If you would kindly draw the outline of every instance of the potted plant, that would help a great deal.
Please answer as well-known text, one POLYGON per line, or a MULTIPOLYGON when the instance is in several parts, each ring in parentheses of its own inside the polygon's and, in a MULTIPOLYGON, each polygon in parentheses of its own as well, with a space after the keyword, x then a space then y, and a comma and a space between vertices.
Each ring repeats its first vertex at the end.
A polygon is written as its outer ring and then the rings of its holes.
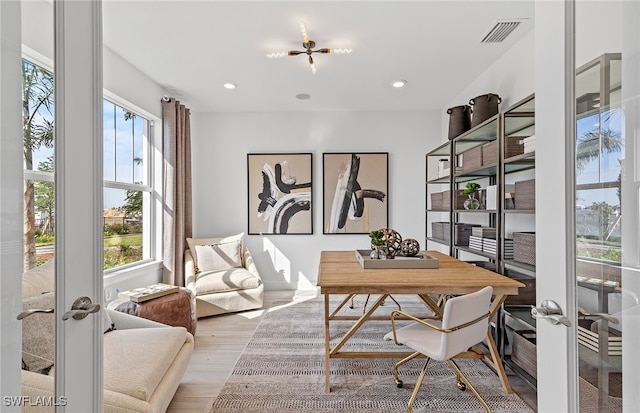
POLYGON ((370 256, 374 259, 386 259, 386 251, 384 251, 384 247, 386 246, 386 242, 384 236, 384 232, 380 230, 375 230, 368 233, 371 240, 372 251, 370 256))
POLYGON ((476 196, 476 190, 480 189, 480 185, 474 182, 470 182, 466 184, 464 191, 463 189, 463 194, 468 196, 464 203, 464 208, 466 209, 475 210, 479 208, 479 202, 476 196))

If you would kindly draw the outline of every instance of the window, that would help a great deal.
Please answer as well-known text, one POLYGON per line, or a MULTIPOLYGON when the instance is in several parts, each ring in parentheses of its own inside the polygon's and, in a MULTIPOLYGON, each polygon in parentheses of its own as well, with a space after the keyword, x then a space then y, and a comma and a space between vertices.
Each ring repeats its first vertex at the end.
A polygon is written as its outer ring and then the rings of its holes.
POLYGON ((152 188, 149 183, 150 152, 148 143, 150 135, 150 122, 138 113, 105 99, 103 106, 103 146, 104 206, 103 210, 104 224, 104 270, 152 258, 148 241, 150 235, 149 222, 150 224, 152 188))
MULTIPOLYGON (((104 247, 104 270, 111 270, 154 258, 156 254, 153 226, 156 221, 153 201, 152 122, 138 110, 130 110, 124 102, 114 103, 115 99, 103 99, 103 165, 104 187, 103 191, 104 247)), ((25 227, 24 233, 25 271, 52 260, 55 241, 54 166, 54 84, 53 75, 50 71, 27 60, 23 60, 23 111, 25 227)))
POLYGON ((53 258, 54 238, 54 185, 53 181, 54 161, 53 157, 54 145, 54 94, 53 74, 47 70, 24 59, 22 63, 23 81, 23 133, 24 189, 24 271, 49 261, 53 258))

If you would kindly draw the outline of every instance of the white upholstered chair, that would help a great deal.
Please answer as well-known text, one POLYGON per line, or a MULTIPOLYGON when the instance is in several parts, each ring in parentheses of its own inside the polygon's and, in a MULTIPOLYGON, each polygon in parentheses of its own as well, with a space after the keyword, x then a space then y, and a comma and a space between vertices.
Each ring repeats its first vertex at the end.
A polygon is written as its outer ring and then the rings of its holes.
POLYGON ((462 390, 469 388, 480 402, 487 412, 491 412, 489 407, 459 368, 452 358, 485 340, 487 336, 489 308, 493 291, 492 287, 486 287, 476 292, 451 298, 445 302, 442 320, 434 320, 424 321, 400 310, 393 311, 391 315, 392 331, 385 335, 386 340, 394 340, 396 344, 408 346, 416 352, 397 363, 394 367, 393 373, 395 382, 398 387, 402 387, 402 382, 398 377, 398 367, 419 355, 427 356, 426 362, 417 381, 406 411, 410 413, 420 387, 426 373, 429 360, 448 361, 456 373, 458 387, 462 390), (415 322, 396 329, 395 320, 398 316, 409 318, 415 322))
POLYGON ((249 251, 243 241, 243 233, 231 237, 195 239, 188 238, 189 250, 185 251, 185 286, 194 292, 195 297, 197 318, 259 308, 263 306, 264 285, 249 251))

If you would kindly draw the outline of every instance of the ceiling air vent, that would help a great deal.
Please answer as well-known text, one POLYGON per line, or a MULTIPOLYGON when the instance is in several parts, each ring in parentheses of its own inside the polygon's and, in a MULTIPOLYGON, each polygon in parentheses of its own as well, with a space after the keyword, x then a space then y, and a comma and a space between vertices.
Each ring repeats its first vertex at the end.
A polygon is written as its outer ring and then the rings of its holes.
POLYGON ((504 41, 506 37, 518 27, 522 21, 518 20, 507 20, 505 21, 498 21, 484 37, 481 41, 481 43, 498 43, 504 41))

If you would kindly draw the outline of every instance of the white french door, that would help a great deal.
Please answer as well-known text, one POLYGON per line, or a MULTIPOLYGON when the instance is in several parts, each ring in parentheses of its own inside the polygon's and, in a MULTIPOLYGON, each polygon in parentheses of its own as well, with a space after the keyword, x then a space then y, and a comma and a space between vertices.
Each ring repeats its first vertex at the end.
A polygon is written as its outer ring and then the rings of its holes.
MULTIPOLYGON (((0 254, 1 286, 0 319, 2 352, 0 358, 2 411, 19 412, 21 408, 39 403, 52 405, 59 412, 97 412, 102 410, 102 317, 99 311, 80 319, 65 316, 79 297, 87 297, 94 303, 102 303, 102 74, 101 1, 70 1, 54 0, 51 17, 56 34, 42 32, 37 35, 55 37, 55 207, 56 219, 55 268, 56 272, 55 293, 56 345, 54 398, 28 399, 21 397, 21 323, 15 319, 22 309, 21 297, 23 210, 23 154, 21 96, 21 1, 0 1, 0 157, 1 196, 0 201, 0 225, 1 233, 0 254)), ((37 31, 38 27, 27 28, 37 31)))
POLYGON ((640 126, 640 33, 637 22, 640 17, 640 3, 633 1, 603 1, 569 0, 562 2, 537 0, 535 13, 536 131, 537 140, 536 155, 542 167, 536 168, 537 305, 544 300, 554 300, 572 325, 555 324, 542 319, 537 319, 538 393, 539 412, 636 412, 640 403, 640 358, 637 351, 640 339, 640 175, 638 166, 640 126))

